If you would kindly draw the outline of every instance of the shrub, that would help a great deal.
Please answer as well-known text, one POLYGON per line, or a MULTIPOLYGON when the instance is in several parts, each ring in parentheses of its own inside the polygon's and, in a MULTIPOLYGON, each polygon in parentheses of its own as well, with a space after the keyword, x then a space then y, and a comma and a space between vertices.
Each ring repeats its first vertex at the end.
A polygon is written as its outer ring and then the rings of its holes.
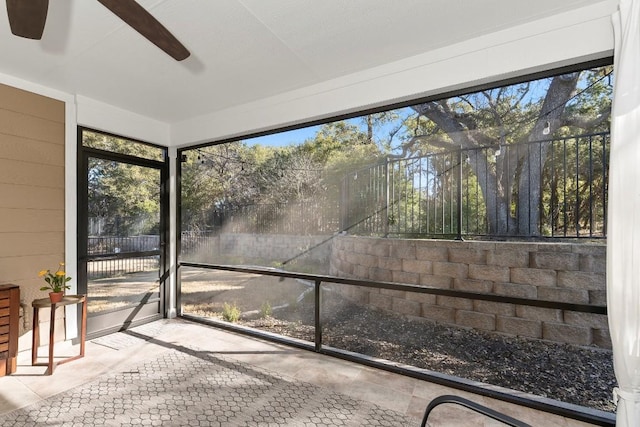
POLYGON ((260 315, 262 318, 266 318, 271 316, 272 314, 272 307, 269 301, 265 301, 261 306, 260 311, 260 315))
POLYGON ((225 302, 223 306, 223 310, 222 315, 224 320, 233 323, 237 322, 240 318, 241 312, 235 303, 229 304, 225 302))

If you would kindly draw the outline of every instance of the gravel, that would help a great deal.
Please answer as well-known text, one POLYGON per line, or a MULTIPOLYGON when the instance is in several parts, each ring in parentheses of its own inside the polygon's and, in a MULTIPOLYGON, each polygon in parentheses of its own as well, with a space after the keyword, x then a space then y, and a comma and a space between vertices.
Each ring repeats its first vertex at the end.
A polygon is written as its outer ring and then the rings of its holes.
MULTIPOLYGON (((616 408, 611 401, 611 393, 616 384, 613 369, 612 354, 610 350, 570 345, 502 335, 414 320, 347 301, 335 294, 327 293, 323 298, 323 344, 338 348, 463 378, 500 386, 591 408, 614 412, 616 408)), ((271 316, 256 316, 241 319, 241 324, 291 337, 312 341, 314 336, 312 300, 306 299, 301 302, 273 312, 271 316)))

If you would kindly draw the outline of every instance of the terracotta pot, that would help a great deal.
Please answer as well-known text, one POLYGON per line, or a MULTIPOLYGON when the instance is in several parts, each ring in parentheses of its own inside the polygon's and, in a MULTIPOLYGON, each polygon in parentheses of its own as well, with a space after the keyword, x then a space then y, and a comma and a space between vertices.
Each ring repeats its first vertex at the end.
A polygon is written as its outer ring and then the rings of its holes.
POLYGON ((51 292, 49 293, 50 301, 53 303, 58 303, 61 301, 62 301, 64 294, 63 292, 51 292))

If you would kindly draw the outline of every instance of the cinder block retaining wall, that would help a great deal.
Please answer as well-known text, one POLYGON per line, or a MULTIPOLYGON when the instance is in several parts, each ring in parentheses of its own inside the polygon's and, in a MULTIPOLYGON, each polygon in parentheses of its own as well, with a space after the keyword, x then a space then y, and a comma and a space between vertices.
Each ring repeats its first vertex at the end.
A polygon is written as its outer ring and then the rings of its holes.
MULTIPOLYGON (((472 242, 433 240, 412 240, 338 236, 333 240, 330 267, 330 275, 402 283, 475 292, 576 303, 606 305, 605 274, 606 244, 487 242, 472 242)), ((342 290, 349 298, 385 310, 444 323, 507 334, 575 344, 611 348, 606 315, 593 314, 525 306, 380 289, 344 286, 342 290)))

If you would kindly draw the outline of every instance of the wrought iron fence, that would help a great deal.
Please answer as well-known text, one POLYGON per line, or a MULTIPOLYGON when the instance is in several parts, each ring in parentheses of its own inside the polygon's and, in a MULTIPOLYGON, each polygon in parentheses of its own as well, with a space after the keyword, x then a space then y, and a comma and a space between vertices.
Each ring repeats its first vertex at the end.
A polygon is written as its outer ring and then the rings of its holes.
POLYGON ((97 259, 88 262, 87 268, 88 280, 103 278, 110 278, 127 274, 145 272, 158 271, 160 258, 157 254, 156 256, 148 256, 129 258, 117 258, 119 257, 97 259))
POLYGON ((157 270, 159 266, 160 256, 152 253, 158 253, 160 246, 160 235, 141 235, 137 236, 88 236, 88 243, 87 252, 91 259, 87 264, 88 279, 95 279, 120 275, 157 270))
POLYGON ((130 252, 139 252, 155 250, 159 249, 160 245, 160 240, 159 235, 141 235, 137 236, 88 236, 88 254, 91 255, 130 252))
POLYGON ((341 228, 353 234, 410 237, 514 236, 519 237, 575 237, 606 238, 606 213, 609 133, 594 134, 515 144, 442 152, 407 159, 388 159, 383 163, 347 174, 343 180, 341 202, 341 228))
POLYGON ((208 230, 204 231, 198 230, 181 231, 180 248, 180 255, 183 257, 187 257, 196 254, 200 251, 204 251, 206 253, 215 253, 217 249, 217 242, 216 237, 218 232, 214 230, 208 230))

